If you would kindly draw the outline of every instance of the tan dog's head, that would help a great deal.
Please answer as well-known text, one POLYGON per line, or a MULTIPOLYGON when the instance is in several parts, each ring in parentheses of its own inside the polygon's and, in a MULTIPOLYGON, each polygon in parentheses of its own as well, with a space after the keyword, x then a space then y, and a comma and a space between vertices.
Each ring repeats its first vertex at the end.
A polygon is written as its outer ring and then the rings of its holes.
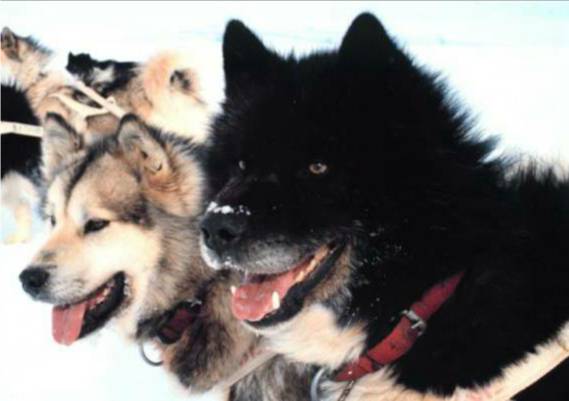
POLYGON ((46 180, 45 211, 51 220, 52 230, 46 242, 20 276, 24 289, 35 299, 53 304, 53 335, 57 342, 69 344, 103 326, 110 320, 117 321, 127 336, 136 337, 140 323, 171 308, 183 286, 185 297, 195 297, 201 284, 212 275, 203 267, 197 251, 194 218, 201 208, 202 174, 193 148, 188 142, 149 129, 132 116, 123 118, 117 133, 86 147, 81 139, 59 116, 51 115, 46 120, 43 146, 44 175, 46 180))

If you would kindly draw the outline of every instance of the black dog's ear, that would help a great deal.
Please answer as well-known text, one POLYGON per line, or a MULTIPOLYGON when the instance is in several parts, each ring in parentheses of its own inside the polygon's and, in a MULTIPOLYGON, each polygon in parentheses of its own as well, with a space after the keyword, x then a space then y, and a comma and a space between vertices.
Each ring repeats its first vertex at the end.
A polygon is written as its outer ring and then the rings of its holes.
POLYGON ((397 51, 395 46, 380 21, 373 15, 369 13, 363 13, 354 19, 343 39, 339 50, 340 58, 343 62, 354 65, 361 65, 363 66, 376 65, 388 59, 392 53, 397 51))
POLYGON ((226 27, 223 39, 223 60, 227 94, 237 86, 251 80, 256 81, 263 78, 268 74, 271 55, 259 38, 240 21, 236 20, 231 20, 226 27))

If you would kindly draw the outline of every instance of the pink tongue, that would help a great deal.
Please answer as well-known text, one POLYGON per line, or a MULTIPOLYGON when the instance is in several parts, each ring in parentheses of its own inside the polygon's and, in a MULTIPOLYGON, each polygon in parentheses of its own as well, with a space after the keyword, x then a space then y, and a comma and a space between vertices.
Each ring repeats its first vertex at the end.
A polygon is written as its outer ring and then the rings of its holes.
POLYGON ((88 300, 74 305, 63 307, 54 306, 52 313, 52 334, 55 341, 60 344, 66 345, 70 345, 79 338, 85 313, 88 305, 88 300))
POLYGON ((255 321, 261 320, 263 317, 273 310, 272 294, 276 291, 282 301, 286 294, 295 282, 295 269, 258 283, 248 283, 243 285, 238 288, 232 298, 231 306, 234 316, 240 320, 255 321))

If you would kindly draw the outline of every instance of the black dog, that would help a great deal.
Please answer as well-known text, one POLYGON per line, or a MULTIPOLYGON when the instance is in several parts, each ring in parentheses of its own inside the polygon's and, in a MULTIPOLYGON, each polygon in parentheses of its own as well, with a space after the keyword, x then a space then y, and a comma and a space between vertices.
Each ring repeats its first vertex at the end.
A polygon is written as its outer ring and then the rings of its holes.
POLYGON ((68 62, 66 69, 76 78, 95 90, 104 97, 107 97, 115 91, 125 88, 133 77, 136 75, 139 64, 134 62, 121 62, 110 60, 100 61, 92 58, 89 54, 85 53, 76 54, 68 53, 68 62))
MULTIPOLYGON (((352 373, 357 381, 351 396, 391 384, 394 390, 451 395, 459 388, 473 389, 499 379, 502 371, 557 336, 569 316, 569 181, 540 166, 514 167, 512 160, 488 158, 495 145, 473 129, 469 114, 451 99, 441 78, 419 66, 395 44, 375 17, 364 13, 352 23, 338 51, 315 53, 304 58, 282 57, 267 48, 240 21, 229 22, 223 44, 227 99, 214 125, 213 152, 209 164, 214 196, 202 223, 202 254, 210 266, 244 271, 242 285, 233 291, 232 307, 235 315, 255 330, 268 336, 276 350, 300 361, 314 363, 340 372, 329 379, 340 380, 352 373), (384 353, 378 358, 373 349, 395 336, 395 346, 411 347, 391 358, 384 353), (358 390, 358 381, 366 379, 367 388, 358 390), (409 339, 396 333, 404 326, 409 339)), ((569 386, 562 374, 552 375, 515 399, 568 400, 569 386)))

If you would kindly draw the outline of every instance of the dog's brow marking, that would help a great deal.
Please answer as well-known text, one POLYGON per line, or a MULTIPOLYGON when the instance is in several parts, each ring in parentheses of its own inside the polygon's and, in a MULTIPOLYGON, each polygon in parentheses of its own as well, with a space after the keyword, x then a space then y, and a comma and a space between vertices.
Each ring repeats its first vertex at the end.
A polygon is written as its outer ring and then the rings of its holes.
POLYGON ((54 259, 56 255, 56 252, 52 251, 42 251, 40 254, 40 255, 39 259, 44 263, 48 262, 54 259))
POLYGON ((96 147, 88 153, 73 170, 70 178, 65 189, 65 200, 66 207, 69 202, 71 194, 74 188, 78 183, 87 171, 89 166, 93 164, 94 161, 101 157, 104 152, 99 151, 96 147))

